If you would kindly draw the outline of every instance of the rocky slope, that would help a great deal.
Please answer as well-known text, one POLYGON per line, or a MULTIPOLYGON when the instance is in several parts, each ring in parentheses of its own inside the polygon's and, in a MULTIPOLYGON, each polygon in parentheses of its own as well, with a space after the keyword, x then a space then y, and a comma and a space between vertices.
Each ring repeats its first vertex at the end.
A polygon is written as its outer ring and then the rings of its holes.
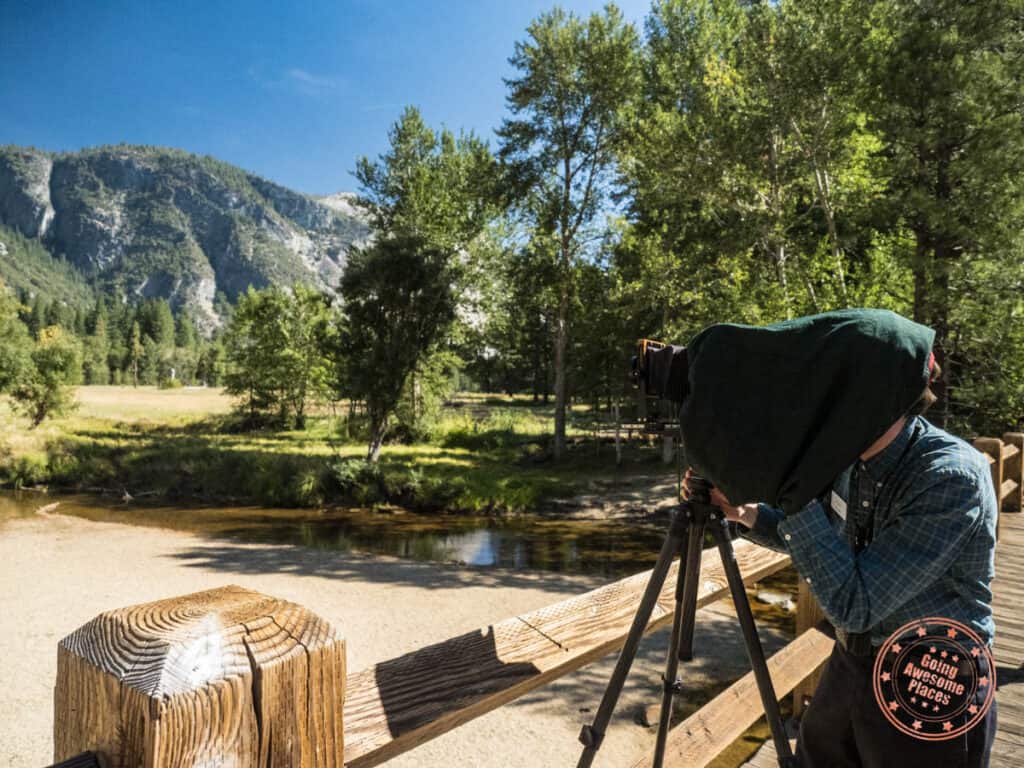
MULTIPOLYGON (((222 290, 231 299, 249 286, 304 283, 325 287, 336 285, 349 245, 364 241, 370 232, 351 195, 340 194, 316 200, 214 159, 169 149, 121 145, 57 154, 17 147, 0 147, 0 226, 41 243, 52 255, 67 262, 97 289, 140 297, 165 297, 177 308, 188 307, 201 325, 212 329, 219 321, 213 307, 215 293, 222 290)), ((0 278, 4 273, 4 255, 0 255, 0 278)))

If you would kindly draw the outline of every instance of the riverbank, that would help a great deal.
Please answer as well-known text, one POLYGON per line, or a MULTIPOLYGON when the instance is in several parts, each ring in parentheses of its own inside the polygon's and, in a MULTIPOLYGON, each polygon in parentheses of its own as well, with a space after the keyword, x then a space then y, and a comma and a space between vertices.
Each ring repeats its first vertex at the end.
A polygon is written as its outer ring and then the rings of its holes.
MULTIPOLYGON (((16 768, 45 765, 51 756, 52 697, 57 641, 102 610, 235 583, 301 603, 335 624, 346 639, 351 671, 596 587, 602 580, 586 577, 449 566, 291 546, 264 546, 180 532, 90 521, 56 514, 3 522, 0 533, 0 613, 0 674, 7 684, 0 691, 0 719, 17 726, 0 731, 0 762, 16 768)), ((574 764, 579 749, 576 740, 580 725, 590 718, 615 661, 612 655, 388 763, 401 768, 470 764, 483 768, 574 764)), ((658 695, 667 632, 659 632, 646 640, 598 764, 624 766, 642 757, 651 746, 652 732, 632 722, 658 695)), ((735 622, 723 604, 700 613, 697 637, 715 639, 700 645, 698 657, 686 670, 687 701, 705 701, 708 691, 745 672, 746 660, 735 622)), ((767 649, 774 650, 785 642, 783 632, 767 629, 761 632, 767 649)))
POLYGON ((636 441, 626 448, 622 464, 616 464, 614 446, 595 440, 590 429, 603 416, 577 410, 567 458, 557 463, 548 460, 552 409, 521 398, 463 394, 449 403, 431 435, 413 444, 386 444, 378 466, 366 465, 359 425, 329 411, 311 416, 306 430, 236 432, 230 413, 231 400, 216 390, 160 390, 150 387, 80 387, 76 394, 80 407, 73 413, 32 430, 0 399, 0 486, 23 487, 42 485, 69 492, 85 491, 182 503, 239 504, 287 507, 393 504, 410 510, 503 514, 562 509, 557 502, 584 494, 606 496, 635 484, 641 487, 674 479, 674 468, 662 465, 658 448, 636 441))

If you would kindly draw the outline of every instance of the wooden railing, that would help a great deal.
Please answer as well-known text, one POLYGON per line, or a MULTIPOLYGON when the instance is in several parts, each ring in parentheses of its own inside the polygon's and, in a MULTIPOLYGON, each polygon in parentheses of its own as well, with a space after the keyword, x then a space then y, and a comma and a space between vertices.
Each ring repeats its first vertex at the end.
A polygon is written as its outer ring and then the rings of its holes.
MULTIPOLYGON (((973 442, 974 447, 987 456, 992 476, 992 482, 998 498, 1000 511, 1021 511, 1024 507, 1024 433, 1004 433, 1001 439, 992 437, 978 437, 973 442)), ((997 538, 999 529, 997 520, 997 538)))
MULTIPOLYGON (((195 765, 370 768, 621 648, 650 571, 646 572, 346 675, 344 639, 333 628, 301 606, 234 587, 104 613, 60 642, 55 692, 54 759, 62 762, 91 751, 106 765, 144 765, 154 768, 195 765)), ((705 766, 763 715, 752 674, 747 674, 671 731, 666 753, 668 765, 705 766)), ((799 714, 815 687, 818 673, 831 652, 833 641, 815 627, 822 613, 802 580, 798 597, 796 638, 769 659, 769 670, 779 697, 794 693, 794 711, 799 714)), ((974 444, 990 458, 994 483, 1004 507, 1021 509, 1023 433, 978 439, 974 444)), ((752 584, 790 565, 790 557, 738 540, 734 550, 745 583, 752 584)), ((699 580, 699 608, 729 595, 722 564, 713 555, 704 559, 699 580)), ((647 631, 653 631, 672 622, 677 563, 669 573, 647 631)), ((91 756, 76 764, 93 765, 91 756)))

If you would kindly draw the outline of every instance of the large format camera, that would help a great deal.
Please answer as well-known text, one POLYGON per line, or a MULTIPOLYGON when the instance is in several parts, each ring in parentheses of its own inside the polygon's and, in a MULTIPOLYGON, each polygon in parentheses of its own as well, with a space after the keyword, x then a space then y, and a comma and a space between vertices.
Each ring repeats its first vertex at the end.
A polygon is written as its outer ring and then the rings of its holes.
POLYGON ((689 393, 687 348, 683 346, 668 345, 664 343, 648 339, 641 339, 638 343, 637 352, 632 359, 631 375, 634 385, 641 389, 641 394, 649 398, 667 400, 680 405, 689 393))

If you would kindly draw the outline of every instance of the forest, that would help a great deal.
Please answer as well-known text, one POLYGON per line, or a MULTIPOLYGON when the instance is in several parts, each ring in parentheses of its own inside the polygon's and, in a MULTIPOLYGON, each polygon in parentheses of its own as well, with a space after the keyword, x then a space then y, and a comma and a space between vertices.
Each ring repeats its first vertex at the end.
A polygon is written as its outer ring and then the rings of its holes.
POLYGON ((626 375, 632 347, 643 336, 681 344, 711 322, 763 323, 850 306, 886 307, 934 328, 942 378, 932 419, 960 434, 996 434, 1019 427, 1024 411, 1024 327, 1020 294, 1024 269, 1024 109, 1024 7, 1019 0, 906 2, 841 0, 655 0, 641 27, 629 24, 614 4, 584 19, 556 8, 534 20, 510 53, 506 117, 491 138, 428 125, 414 105, 406 108, 392 126, 386 153, 354 163, 360 203, 376 234, 370 244, 351 251, 337 290, 325 294, 305 287, 262 286, 216 301, 224 324, 210 337, 199 333, 191 317, 162 300, 101 296, 89 308, 22 290, 0 292, 0 386, 34 425, 70 406, 75 384, 223 385, 237 400, 236 428, 302 429, 312 408, 342 402, 358 418, 367 458, 375 463, 384 443, 428 439, 442 405, 456 390, 521 394, 553 406, 548 456, 563 459, 574 407, 603 412, 630 397, 626 375))

